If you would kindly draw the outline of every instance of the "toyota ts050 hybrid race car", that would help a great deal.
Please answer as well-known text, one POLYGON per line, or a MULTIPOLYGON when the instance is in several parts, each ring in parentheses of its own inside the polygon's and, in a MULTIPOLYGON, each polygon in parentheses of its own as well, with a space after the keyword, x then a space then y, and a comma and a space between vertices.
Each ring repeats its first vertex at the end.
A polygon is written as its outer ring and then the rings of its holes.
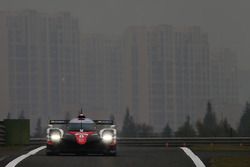
POLYGON ((46 155, 55 155, 61 153, 75 153, 79 154, 84 153, 102 153, 100 154, 115 156, 116 154, 116 134, 117 132, 114 125, 112 120, 92 120, 86 117, 81 113, 78 117, 71 120, 50 120, 49 128, 47 130, 47 144, 46 155), (60 128, 54 126, 56 125, 61 126, 60 128), (62 125, 67 125, 63 129, 62 125))

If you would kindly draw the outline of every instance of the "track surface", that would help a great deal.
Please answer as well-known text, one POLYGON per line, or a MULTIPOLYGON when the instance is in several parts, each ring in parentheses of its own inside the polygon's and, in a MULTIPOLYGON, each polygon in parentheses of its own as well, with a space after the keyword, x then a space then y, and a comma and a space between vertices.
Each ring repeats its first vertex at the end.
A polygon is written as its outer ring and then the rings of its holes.
POLYGON ((34 155, 29 157, 18 164, 17 167, 48 167, 52 166, 61 167, 78 167, 83 166, 94 167, 98 166, 107 167, 163 167, 195 167, 195 166, 191 159, 179 148, 150 147, 119 147, 118 150, 118 154, 116 157, 112 157, 99 155, 87 155, 79 156, 68 154, 57 156, 45 156, 45 150, 43 150, 34 155))

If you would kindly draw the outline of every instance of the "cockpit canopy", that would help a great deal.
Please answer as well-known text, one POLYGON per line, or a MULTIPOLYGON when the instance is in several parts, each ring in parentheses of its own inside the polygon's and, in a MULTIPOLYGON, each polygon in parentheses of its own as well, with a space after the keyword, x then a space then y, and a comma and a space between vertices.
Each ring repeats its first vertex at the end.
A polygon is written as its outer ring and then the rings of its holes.
POLYGON ((87 118, 83 119, 79 119, 75 118, 77 119, 72 119, 68 124, 68 128, 67 126, 68 131, 79 131, 81 130, 86 132, 87 131, 96 131, 96 126, 95 122, 90 119, 87 118))
POLYGON ((96 130, 96 126, 95 123, 69 123, 68 126, 68 131, 78 131, 83 130, 85 132, 90 131, 94 131, 96 130))

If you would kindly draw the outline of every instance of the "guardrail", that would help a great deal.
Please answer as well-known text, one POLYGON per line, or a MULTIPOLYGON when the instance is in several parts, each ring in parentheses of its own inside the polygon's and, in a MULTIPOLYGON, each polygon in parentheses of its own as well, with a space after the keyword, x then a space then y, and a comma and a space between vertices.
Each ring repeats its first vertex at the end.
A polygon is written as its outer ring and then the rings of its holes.
POLYGON ((4 122, 0 122, 0 145, 5 145, 6 143, 6 132, 5 127, 3 123, 4 122))
MULTIPOLYGON (((194 145, 213 144, 225 144, 244 145, 250 145, 250 137, 201 137, 196 137, 188 138, 190 137, 180 138, 175 137, 171 138, 118 138, 116 142, 120 145, 133 146, 190 146, 194 145)), ((37 145, 46 144, 46 139, 44 138, 31 138, 30 141, 30 145, 37 145)))
POLYGON ((179 138, 176 137, 172 138, 121 138, 117 141, 121 144, 135 146, 189 146, 193 145, 216 144, 233 144, 246 145, 250 145, 250 137, 195 137, 189 138, 191 137, 179 138))

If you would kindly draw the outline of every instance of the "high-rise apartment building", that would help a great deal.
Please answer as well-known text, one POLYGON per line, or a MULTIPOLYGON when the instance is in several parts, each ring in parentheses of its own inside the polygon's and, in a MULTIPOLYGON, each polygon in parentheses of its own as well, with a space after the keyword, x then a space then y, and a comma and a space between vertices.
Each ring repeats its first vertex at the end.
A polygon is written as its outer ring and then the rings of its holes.
POLYGON ((124 105, 128 107, 135 118, 136 121, 140 123, 146 123, 153 126, 157 130, 161 129, 165 125, 167 121, 174 123, 175 117, 175 93, 174 52, 174 30, 173 26, 164 25, 147 28, 149 27, 130 27, 124 34, 124 64, 125 83, 125 89, 124 94, 126 98, 124 105))
POLYGON ((149 105, 149 121, 151 125, 153 125, 156 131, 162 130, 163 125, 167 122, 170 124, 176 123, 175 122, 174 112, 176 107, 175 104, 175 95, 176 97, 175 88, 175 72, 174 65, 175 61, 174 50, 174 30, 173 26, 165 25, 160 26, 149 27, 149 32, 147 36, 147 40, 148 46, 147 45, 148 55, 148 73, 149 105))
POLYGON ((8 44, 7 39, 8 39, 6 23, 7 23, 5 15, 2 14, 4 13, 0 13, 0 54, 0 76, 1 80, 0 85, 0 120, 7 116, 9 109, 10 106, 9 101, 9 79, 8 70, 9 72, 8 65, 8 44))
POLYGON ((239 104, 238 93, 238 77, 237 72, 238 72, 236 55, 231 49, 225 48, 217 48, 211 49, 210 64, 210 82, 211 88, 210 86, 211 101, 213 105, 214 110, 217 114, 218 119, 222 119, 227 118, 232 126, 236 126, 239 122, 239 118, 241 115, 239 104))
POLYGON ((164 126, 167 122, 175 129, 184 122, 184 120, 188 115, 194 121, 203 116, 209 96, 209 48, 207 35, 201 31, 199 27, 176 28, 169 25, 161 25, 150 27, 130 27, 124 34, 124 64, 125 83, 126 87, 124 96, 127 98, 124 102, 131 111, 137 121, 141 123, 146 123, 153 126, 156 131, 161 131, 164 126))
POLYGON ((207 34, 201 31, 200 27, 194 26, 193 27, 175 28, 175 61, 175 65, 176 99, 176 123, 177 127, 181 125, 185 120, 188 115, 193 123, 195 122, 203 117, 206 110, 206 105, 209 99, 209 49, 208 38, 207 34))
MULTIPOLYGON (((44 123, 50 118, 64 118, 66 112, 76 112, 80 107, 80 101, 79 88, 80 84, 79 75, 79 32, 78 21, 68 13, 62 13, 50 14, 42 13, 32 10, 23 10, 25 11, 5 12, 0 12, 0 33, 4 38, 0 38, 1 48, 0 52, 1 58, 1 63, 4 69, 1 71, 3 78, 3 83, 7 86, 5 92, 6 96, 4 99, 9 102, 7 112, 11 113, 11 118, 17 118, 22 112, 26 118, 31 118, 33 125, 37 118, 41 117, 44 123)), ((6 116, 6 112, 2 117, 6 116)))
POLYGON ((123 36, 123 59, 122 57, 124 80, 123 84, 124 90, 124 95, 123 108, 128 108, 130 112, 133 116, 136 122, 142 122, 149 123, 149 95, 148 86, 149 82, 148 75, 149 70, 148 65, 149 65, 148 61, 147 38, 147 27, 129 27, 125 32, 123 36))
POLYGON ((80 35, 78 20, 67 13, 46 14, 31 10, 0 12, 0 101, 0 119, 6 118, 9 112, 12 118, 18 118, 22 112, 24 117, 32 119, 32 128, 38 118, 42 118, 44 124, 49 119, 63 119, 77 113, 82 107, 88 116, 98 119, 107 119, 113 114, 120 129, 124 117, 124 113, 127 107, 137 123, 145 123, 154 127, 155 132, 160 132, 168 122, 175 131, 184 121, 188 115, 193 123, 203 117, 206 110, 206 104, 210 100, 219 118, 226 117, 235 124, 238 117, 237 63, 235 54, 229 49, 215 49, 210 52, 207 33, 203 32, 199 26, 185 27, 176 27, 169 25, 161 25, 148 27, 142 26, 129 27, 121 37, 113 37, 97 34, 88 34, 80 35))
POLYGON ((121 107, 122 89, 121 84, 122 80, 121 61, 121 42, 120 37, 108 37, 104 35, 98 34, 83 34, 81 41, 81 92, 81 104, 89 116, 91 116, 97 119, 108 119, 112 115, 114 116, 120 126, 121 114, 121 107))

